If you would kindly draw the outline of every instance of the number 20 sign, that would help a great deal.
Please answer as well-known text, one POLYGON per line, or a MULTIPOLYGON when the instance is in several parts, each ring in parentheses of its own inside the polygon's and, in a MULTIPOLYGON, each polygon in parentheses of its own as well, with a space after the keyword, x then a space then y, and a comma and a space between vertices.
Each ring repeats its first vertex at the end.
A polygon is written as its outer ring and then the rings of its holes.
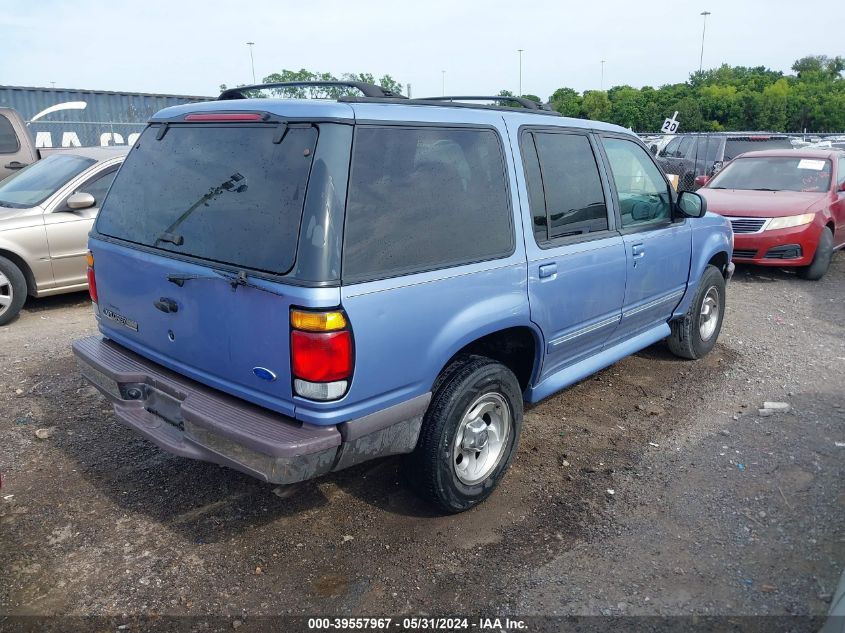
POLYGON ((666 118, 661 128, 661 132, 668 134, 675 134, 679 126, 679 123, 677 119, 678 111, 675 111, 671 118, 666 118))

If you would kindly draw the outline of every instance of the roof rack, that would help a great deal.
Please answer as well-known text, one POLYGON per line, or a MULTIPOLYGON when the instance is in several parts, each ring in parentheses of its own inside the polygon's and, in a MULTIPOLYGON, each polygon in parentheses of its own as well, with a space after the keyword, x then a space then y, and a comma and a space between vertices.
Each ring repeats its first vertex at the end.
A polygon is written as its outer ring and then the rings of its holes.
POLYGON ((243 91, 278 88, 317 87, 350 88, 357 89, 366 97, 373 98, 382 98, 403 99, 407 98, 402 95, 377 85, 356 81, 344 81, 333 80, 329 81, 300 81, 269 83, 243 86, 227 89, 220 94, 217 100, 244 99, 248 98, 243 91))
MULTIPOLYGON (((514 107, 492 104, 466 103, 467 102, 443 100, 443 96, 435 99, 429 98, 415 98, 409 99, 405 97, 397 98, 376 98, 352 96, 341 96, 337 100, 342 103, 372 103, 440 107, 447 107, 490 110, 502 112, 554 116, 562 116, 559 112, 543 107, 532 109, 528 107, 514 107)), ((486 96, 471 100, 490 100, 486 96)), ((496 100, 502 99, 497 96, 496 100)))
POLYGON ((508 103, 516 103, 525 108, 531 110, 543 110, 550 111, 549 107, 541 104, 533 100, 521 97, 497 95, 499 96, 450 96, 428 97, 421 98, 422 101, 490 101, 508 103))

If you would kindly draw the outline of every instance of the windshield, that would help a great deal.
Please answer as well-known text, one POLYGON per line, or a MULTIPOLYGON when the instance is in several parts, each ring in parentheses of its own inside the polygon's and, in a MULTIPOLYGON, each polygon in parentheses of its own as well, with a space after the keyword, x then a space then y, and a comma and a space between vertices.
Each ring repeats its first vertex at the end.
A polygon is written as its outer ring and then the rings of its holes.
POLYGON ((288 273, 294 262, 305 194, 317 137, 317 129, 309 125, 290 127, 282 138, 283 124, 248 126, 234 124, 171 125, 159 141, 159 125, 148 128, 128 156, 117 176, 97 220, 97 231, 102 234, 150 247, 241 267, 279 274, 288 273))
POLYGON ((69 154, 54 154, 23 169, 0 182, 0 206, 15 208, 30 208, 38 205, 47 199, 70 180, 97 162, 93 159, 69 154))
POLYGON ((717 189, 762 190, 808 192, 823 192, 829 189, 831 174, 831 161, 824 159, 803 158, 799 155, 795 157, 753 157, 737 159, 728 165, 709 183, 708 188, 717 189))

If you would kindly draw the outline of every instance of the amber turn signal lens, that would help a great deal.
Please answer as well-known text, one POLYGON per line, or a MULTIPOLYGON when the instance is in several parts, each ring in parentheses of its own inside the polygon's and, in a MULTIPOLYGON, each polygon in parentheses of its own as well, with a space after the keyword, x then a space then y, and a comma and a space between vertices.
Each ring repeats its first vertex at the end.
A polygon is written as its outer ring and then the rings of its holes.
POLYGON ((291 325, 293 329, 305 331, 318 332, 323 332, 340 330, 346 327, 347 323, 344 314, 336 311, 326 312, 310 312, 295 310, 291 310, 291 325))
POLYGON ((87 261, 87 266, 89 267, 93 267, 94 265, 94 260, 93 256, 91 252, 88 252, 86 257, 87 261))

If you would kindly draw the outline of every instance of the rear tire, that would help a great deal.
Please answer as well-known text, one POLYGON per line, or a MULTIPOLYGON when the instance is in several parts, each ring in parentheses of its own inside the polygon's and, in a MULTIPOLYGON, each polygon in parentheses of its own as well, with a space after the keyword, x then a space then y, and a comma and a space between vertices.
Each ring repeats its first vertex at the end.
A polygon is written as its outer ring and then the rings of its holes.
POLYGON ((18 315, 27 297, 27 286, 25 278, 20 269, 13 262, 0 256, 0 326, 6 325, 18 315))
POLYGON ((416 449, 404 457, 402 465, 403 477, 419 495, 449 514, 467 510, 490 496, 509 466, 517 450, 523 415, 522 393, 517 378, 507 367, 486 357, 466 356, 457 360, 446 369, 435 384, 432 400, 425 415, 416 449))
POLYGON ((672 332, 667 340, 669 348, 674 355, 687 359, 697 360, 709 353, 715 345, 720 332, 724 316, 726 292, 726 282, 718 268, 709 264, 700 279, 698 289, 685 316, 671 323, 672 332))
POLYGON ((804 279, 813 281, 821 279, 826 273, 830 265, 833 253, 833 234, 829 227, 825 226, 822 231, 819 240, 814 257, 810 265, 798 269, 798 275, 804 279))

